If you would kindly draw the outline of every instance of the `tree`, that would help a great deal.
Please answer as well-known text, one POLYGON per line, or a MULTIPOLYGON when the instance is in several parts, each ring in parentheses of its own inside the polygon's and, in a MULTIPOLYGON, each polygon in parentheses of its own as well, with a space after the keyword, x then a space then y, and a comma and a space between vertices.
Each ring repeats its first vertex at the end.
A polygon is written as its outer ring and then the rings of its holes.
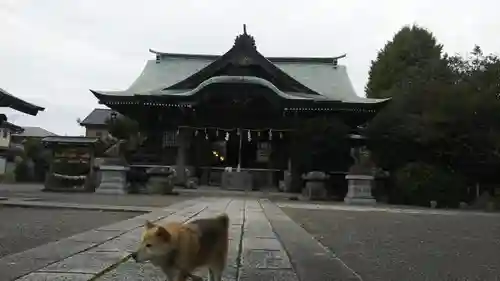
MULTIPOLYGON (((500 59, 494 55, 484 55, 480 47, 476 46, 469 56, 444 56, 449 70, 449 75, 446 79, 427 82, 422 91, 395 97, 392 105, 377 116, 368 127, 367 133, 373 141, 372 145, 377 163, 400 174, 399 169, 412 162, 420 162, 436 168, 436 173, 447 171, 458 177, 464 176, 466 181, 470 183, 498 182, 496 174, 500 167, 500 125, 497 120, 500 120, 500 59)), ((445 192, 462 192, 451 188, 445 192)))
MULTIPOLYGON (((439 129, 441 133, 440 139, 435 141, 441 152, 441 161, 446 161, 473 180, 479 182, 495 179, 496 172, 500 167, 500 125, 498 121, 500 117, 500 59, 492 54, 484 55, 480 47, 476 45, 468 57, 456 56, 447 57, 450 67, 454 75, 454 82, 448 94, 443 96, 439 107, 430 108, 431 114, 440 117, 439 129)), ((438 124, 434 121, 428 125, 436 128, 438 124)))
POLYGON ((435 99, 435 94, 448 89, 452 83, 453 75, 447 65, 447 61, 441 53, 443 49, 429 30, 416 26, 404 26, 386 45, 378 54, 377 59, 372 64, 366 89, 367 96, 371 98, 379 98, 392 97, 391 103, 371 121, 365 133, 372 140, 371 145, 372 154, 376 163, 383 168, 391 170, 416 159, 432 157, 421 144, 428 138, 422 118, 426 109, 435 99))
MULTIPOLYGON (((23 144, 24 148, 24 152, 25 156, 23 160, 25 166, 28 167, 29 172, 29 162, 33 163, 33 174, 31 174, 35 177, 31 180, 39 181, 43 181, 45 178, 45 173, 49 166, 50 155, 49 151, 45 149, 43 145, 39 139, 29 138, 23 144)), ((30 173, 23 175, 24 171, 21 171, 22 176, 26 181, 30 173)), ((21 165, 21 169, 25 168, 21 165)))
POLYGON ((105 121, 108 127, 108 132, 114 137, 124 140, 128 140, 132 136, 134 136, 139 133, 139 125, 136 121, 131 119, 124 116, 118 116, 115 118, 110 118, 105 121))
POLYGON ((387 43, 378 53, 376 60, 373 61, 369 72, 369 79, 365 88, 367 97, 372 98, 381 98, 394 97, 397 95, 421 91, 421 86, 425 85, 424 81, 438 79, 447 74, 446 62, 442 57, 442 45, 438 44, 436 39, 430 31, 418 26, 414 25, 404 27, 396 33, 392 40, 387 43))
POLYGON ((116 139, 112 140, 110 145, 105 152, 105 154, 119 156, 123 157, 126 159, 135 151, 136 151, 141 144, 144 139, 141 134, 139 124, 138 122, 127 117, 123 116, 118 116, 115 118, 110 118, 105 121, 108 127, 108 132, 116 139))

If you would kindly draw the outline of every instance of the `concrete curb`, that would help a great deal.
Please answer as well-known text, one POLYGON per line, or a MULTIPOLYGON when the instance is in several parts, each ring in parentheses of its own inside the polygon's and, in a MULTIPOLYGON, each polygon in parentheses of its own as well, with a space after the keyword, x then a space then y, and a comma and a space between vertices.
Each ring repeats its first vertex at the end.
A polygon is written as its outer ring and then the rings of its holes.
POLYGON ((298 281, 299 279, 290 262, 290 257, 279 240, 264 212, 258 200, 248 200, 245 202, 244 215, 244 224, 241 247, 240 262, 238 272, 238 281, 270 280, 285 281, 298 281))
POLYGON ((381 205, 383 204, 372 206, 337 204, 318 204, 307 202, 277 202, 276 205, 281 208, 291 208, 313 210, 332 210, 345 211, 368 212, 376 212, 399 213, 409 214, 430 215, 447 215, 454 216, 458 215, 463 216, 471 215, 476 216, 500 216, 500 212, 491 212, 476 210, 445 209, 433 209, 414 206, 386 205, 381 205))
POLYGON ((290 257, 291 261, 300 280, 323 280, 362 281, 362 278, 329 250, 312 237, 309 233, 297 224, 290 218, 277 206, 266 199, 262 199, 260 202, 266 216, 269 220, 274 230, 290 257))
POLYGON ((45 201, 41 202, 37 201, 30 201, 15 199, 0 200, 0 206, 14 207, 31 208, 59 209, 89 210, 109 211, 124 212, 130 212, 147 213, 163 209, 161 208, 144 207, 136 206, 128 206, 106 205, 87 204, 67 203, 45 201))

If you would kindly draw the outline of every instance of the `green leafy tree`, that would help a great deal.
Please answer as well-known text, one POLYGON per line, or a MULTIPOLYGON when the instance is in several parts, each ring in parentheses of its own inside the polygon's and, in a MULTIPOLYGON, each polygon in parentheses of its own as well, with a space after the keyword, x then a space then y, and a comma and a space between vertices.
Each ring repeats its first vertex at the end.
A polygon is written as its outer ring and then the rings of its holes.
MULTIPOLYGON (((441 55, 442 46, 438 45, 432 34, 424 29, 415 26, 402 28, 379 54, 377 60, 373 62, 366 90, 369 97, 375 98, 392 97, 391 103, 371 121, 366 131, 376 164, 401 176, 401 167, 407 167, 408 163, 420 163, 437 174, 447 170, 452 177, 465 176, 465 180, 472 182, 496 181, 496 173, 500 168, 500 88, 500 61, 496 55, 485 55, 479 46, 475 46, 468 56, 456 56, 441 55)), ((456 189, 447 190, 445 186, 445 193, 462 192, 456 189)), ((423 203, 431 198, 421 198, 423 203)), ((414 173, 414 177, 419 177, 420 173, 414 173)))
POLYGON ((115 118, 110 118, 105 121, 108 127, 108 132, 114 137, 118 139, 118 143, 113 141, 106 151, 106 154, 116 154, 127 159, 131 156, 132 153, 138 149, 143 140, 141 135, 139 123, 136 121, 124 116, 118 116, 115 118))
POLYGON ((371 98, 381 98, 392 97, 391 103, 371 121, 366 131, 367 136, 372 140, 371 145, 375 162, 381 167, 391 170, 413 160, 432 157, 422 144, 429 136, 422 118, 428 118, 424 113, 430 104, 436 100, 436 94, 448 89, 453 83, 453 76, 442 53, 442 48, 429 30, 416 26, 404 26, 386 45, 379 53, 376 60, 372 62, 369 79, 366 89, 367 96, 371 98))
POLYGON ((494 54, 484 55, 480 47, 476 45, 468 57, 454 56, 448 58, 449 64, 454 74, 455 80, 453 85, 448 92, 440 97, 439 107, 431 107, 429 111, 433 117, 428 125, 441 133, 434 143, 441 153, 441 161, 446 161, 475 181, 494 180, 496 172, 500 167, 500 116, 500 59, 494 54))
POLYGON ((131 119, 124 116, 118 116, 115 118, 109 118, 105 121, 108 127, 108 132, 113 136, 119 139, 128 140, 132 136, 136 136, 139 132, 139 125, 136 121, 131 119))
POLYGON ((395 34, 392 40, 387 43, 378 53, 376 60, 372 61, 371 67, 369 73, 369 79, 365 89, 367 97, 372 98, 381 98, 394 97, 398 95, 421 91, 423 85, 430 80, 439 79, 446 75, 446 61, 442 59, 442 45, 438 44, 436 39, 430 31, 418 26, 414 25, 404 27, 395 34))
POLYGON ((46 150, 40 140, 35 138, 29 138, 23 143, 24 149, 25 159, 22 161, 27 163, 27 160, 30 159, 34 165, 33 164, 34 171, 33 169, 33 174, 34 178, 31 180, 39 181, 43 181, 45 178, 45 174, 49 166, 50 152, 46 150))
POLYGON ((376 117, 369 126, 367 132, 374 141, 373 145, 377 162, 392 170, 396 170, 410 162, 418 161, 448 170, 457 176, 463 175, 469 183, 497 181, 496 173, 500 167, 500 124, 496 121, 500 119, 500 60, 494 55, 485 55, 477 45, 469 56, 443 56, 447 63, 450 75, 441 81, 430 81, 424 86, 422 91, 395 98, 392 105, 376 117))

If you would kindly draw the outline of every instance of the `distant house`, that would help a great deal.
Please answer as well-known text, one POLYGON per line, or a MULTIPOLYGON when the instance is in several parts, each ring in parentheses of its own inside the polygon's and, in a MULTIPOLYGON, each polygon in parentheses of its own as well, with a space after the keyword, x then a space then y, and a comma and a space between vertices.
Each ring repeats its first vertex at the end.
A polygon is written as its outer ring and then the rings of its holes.
POLYGON ((23 129, 21 132, 13 133, 11 137, 11 141, 14 143, 20 144, 24 142, 24 140, 29 139, 38 139, 40 140, 46 137, 51 136, 57 136, 57 134, 51 132, 39 127, 33 127, 28 126, 21 128, 23 129))
MULTIPOLYGON (((108 119, 110 119, 114 111, 110 109, 95 108, 87 117, 80 122, 81 127, 82 126, 86 128, 85 137, 99 137, 104 136, 108 134, 108 128, 106 123, 108 119)), ((121 116, 118 112, 116 116, 121 116)))
MULTIPOLYGON (((0 114, 0 175, 5 173, 9 168, 9 163, 12 157, 19 149, 19 147, 11 145, 11 138, 13 133, 22 133, 24 129, 7 121, 5 114, 0 114)), ((14 96, 0 87, 0 107, 7 107, 31 115, 36 116, 39 111, 44 111, 44 108, 25 101, 14 96)))
POLYGON ((12 139, 12 135, 17 133, 21 133, 23 132, 23 128, 6 121, 4 121, 0 126, 0 151, 7 150, 10 148, 12 139))

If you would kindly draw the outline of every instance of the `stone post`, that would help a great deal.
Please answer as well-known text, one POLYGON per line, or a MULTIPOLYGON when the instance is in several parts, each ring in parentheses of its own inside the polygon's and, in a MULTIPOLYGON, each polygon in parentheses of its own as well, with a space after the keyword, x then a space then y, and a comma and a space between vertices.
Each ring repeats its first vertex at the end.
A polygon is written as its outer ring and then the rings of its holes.
POLYGON ((285 171, 284 172, 284 192, 292 192, 292 160, 291 156, 288 160, 287 170, 285 171))
POLYGON ((374 172, 374 166, 371 160, 369 151, 364 147, 351 148, 351 155, 354 159, 354 164, 349 170, 349 174, 345 176, 348 183, 348 191, 343 201, 348 204, 375 204, 376 200, 372 195, 372 190, 375 181, 374 172))
POLYGON ((253 189, 252 176, 248 171, 234 171, 230 168, 226 168, 224 172, 222 173, 222 177, 221 188, 227 190, 239 190, 250 191, 253 189))
POLYGON ((120 165, 103 164, 99 166, 100 176, 100 181, 99 185, 95 191, 96 193, 107 194, 127 194, 127 187, 126 174, 129 169, 128 167, 120 165))
POLYGON ((309 200, 323 200, 327 198, 326 182, 329 178, 329 176, 323 172, 317 171, 312 171, 303 176, 305 182, 304 196, 309 200))
POLYGON ((373 186, 374 180, 374 176, 368 175, 355 175, 347 174, 346 178, 348 182, 348 191, 343 201, 348 204, 374 204, 377 202, 372 195, 371 191, 373 186))
POLYGON ((163 167, 152 167, 147 172, 149 179, 147 185, 147 194, 172 194, 174 186, 173 181, 176 173, 172 169, 163 167))

